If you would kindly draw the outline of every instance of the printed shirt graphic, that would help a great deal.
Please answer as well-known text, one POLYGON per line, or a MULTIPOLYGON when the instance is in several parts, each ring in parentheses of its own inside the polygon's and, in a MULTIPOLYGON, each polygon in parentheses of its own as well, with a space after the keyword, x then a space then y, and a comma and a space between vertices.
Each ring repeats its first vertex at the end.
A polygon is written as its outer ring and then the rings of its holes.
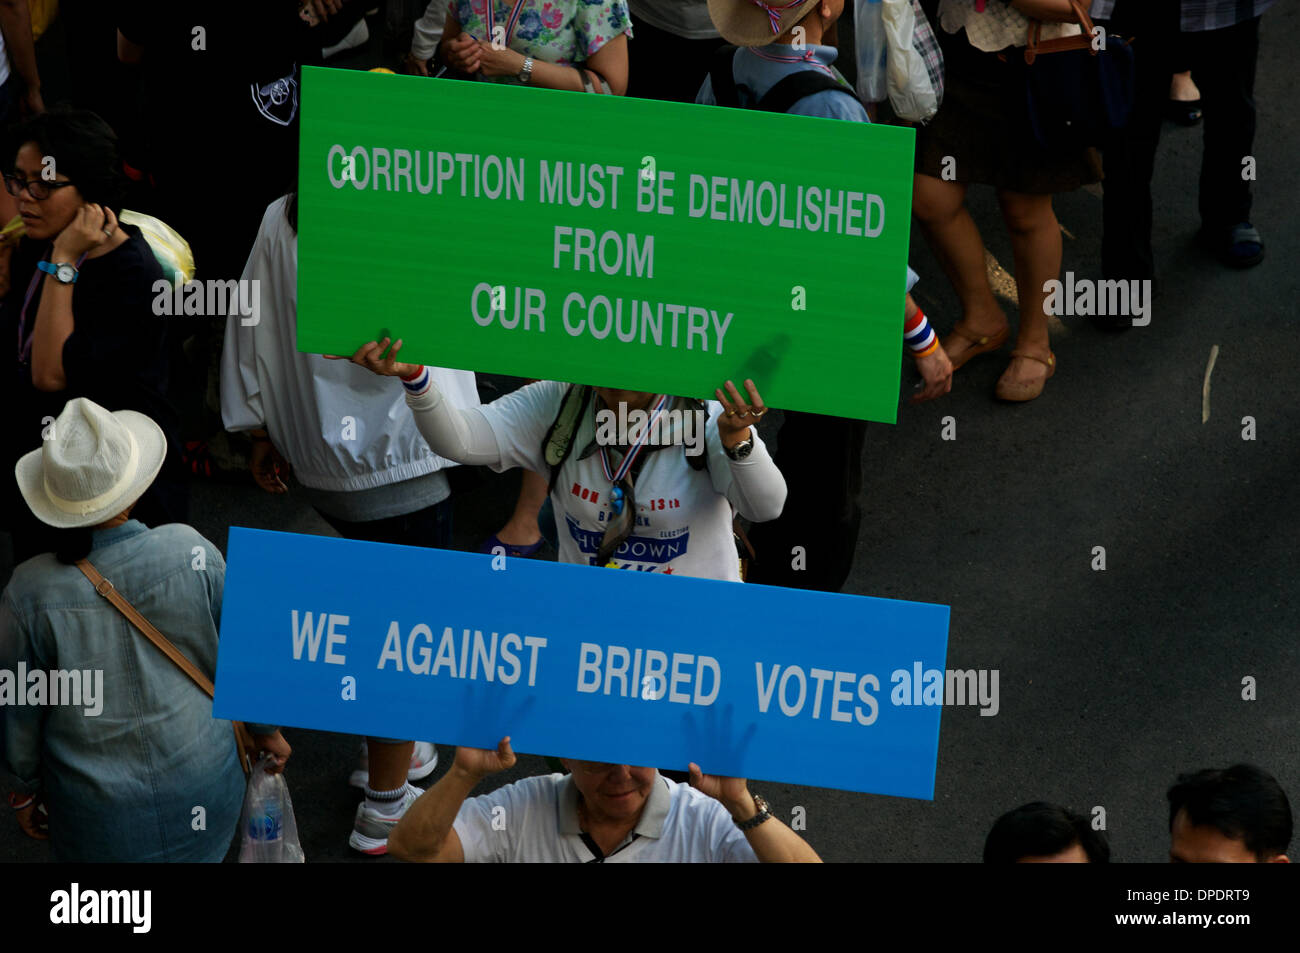
MULTIPOLYGON (((732 532, 732 507, 725 495, 732 482, 730 466, 712 421, 723 411, 718 401, 706 403, 709 424, 706 428, 708 471, 691 468, 680 445, 664 446, 650 453, 635 482, 636 518, 631 534, 611 560, 621 569, 739 581, 739 563, 732 532)), ((595 437, 595 408, 590 406, 574 437, 573 451, 563 467, 552 496, 557 518, 561 562, 592 565, 611 514, 608 483, 597 452, 579 461, 578 457, 595 437)), ((480 408, 495 432, 502 459, 497 471, 519 466, 544 474, 549 473, 540 446, 558 412, 568 385, 558 382, 538 382, 480 408)), ((612 452, 610 463, 615 466, 620 458, 612 452)), ((756 449, 762 443, 755 432, 756 449)))
MULTIPOLYGON (((523 8, 505 44, 511 49, 544 62, 567 66, 587 60, 622 32, 632 36, 631 19, 626 0, 523 0, 523 8)), ((488 2, 492 2, 496 25, 507 29, 514 4, 505 0, 453 0, 454 13, 463 30, 482 41, 491 42, 486 23, 488 2)), ((517 75, 487 78, 497 82, 518 83, 517 75)))
POLYGON ((259 113, 264 117, 281 126, 289 126, 297 115, 299 102, 298 92, 297 67, 295 63, 294 71, 269 83, 261 84, 254 82, 250 84, 250 90, 259 113))

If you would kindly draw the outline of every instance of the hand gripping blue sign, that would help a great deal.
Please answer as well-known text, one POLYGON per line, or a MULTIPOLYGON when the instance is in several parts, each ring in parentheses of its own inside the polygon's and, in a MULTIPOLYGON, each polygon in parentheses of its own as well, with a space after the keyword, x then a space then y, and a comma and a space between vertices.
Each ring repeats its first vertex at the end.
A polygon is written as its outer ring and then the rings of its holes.
POLYGON ((516 751, 682 770, 694 760, 706 773, 925 799, 933 798, 949 611, 945 606, 246 529, 231 528, 213 715, 262 723, 492 748, 508 734, 516 751))

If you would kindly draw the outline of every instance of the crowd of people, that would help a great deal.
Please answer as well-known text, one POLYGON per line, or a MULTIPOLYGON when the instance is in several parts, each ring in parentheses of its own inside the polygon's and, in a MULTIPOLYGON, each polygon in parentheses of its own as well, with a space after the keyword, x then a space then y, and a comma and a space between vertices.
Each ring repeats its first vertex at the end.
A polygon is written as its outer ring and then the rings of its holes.
MULTIPOLYGON (((786 410, 773 428, 758 379, 719 381, 712 399, 537 380, 483 404, 474 373, 402 362, 399 317, 390 338, 361 342, 350 357, 297 352, 297 88, 303 65, 329 64, 367 34, 367 0, 309 0, 215 7, 197 28, 185 6, 134 0, 104 10, 68 3, 67 42, 105 70, 73 75, 79 106, 44 109, 30 23, 1 4, 0 98, 6 206, 0 202, 0 323, 18 344, 7 382, 15 473, 1 512, 18 564, 0 602, 0 668, 104 670, 112 687, 99 720, 73 709, 0 707, 4 759, 19 825, 67 860, 221 860, 237 822, 243 786, 239 751, 270 753, 269 770, 283 771, 292 750, 275 725, 254 725, 235 745, 184 667, 140 636, 151 625, 209 680, 215 670, 224 570, 219 546, 189 528, 189 481, 242 465, 267 493, 286 493, 290 474, 322 519, 347 539, 450 548, 453 466, 526 470, 513 517, 484 546, 514 556, 534 556, 549 537, 563 562, 631 568, 636 532, 689 533, 692 542, 648 569, 713 579, 840 591, 851 567, 861 516, 863 421, 786 410), (144 219, 173 227, 206 280, 258 282, 260 321, 225 313, 173 321, 155 308, 156 285, 175 282, 144 219), (690 457, 670 426, 663 441, 610 446, 597 440, 597 412, 702 413, 705 452, 690 457), (205 831, 191 828, 190 805, 209 805, 205 831), (806 568, 790 564, 792 540, 807 550, 806 568), (223 143, 242 143, 237 163, 223 143)), ((1091 11, 1117 35, 1141 35, 1131 117, 1103 141, 1055 151, 1035 140, 1013 56, 1037 19, 1047 40, 1080 34, 1079 8, 1069 0, 916 0, 937 34, 945 66, 943 106, 917 133, 913 209, 962 306, 943 337, 911 295, 918 276, 910 269, 897 301, 905 348, 922 380, 912 400, 942 399, 962 365, 1009 342, 1012 329, 989 287, 983 243, 965 202, 969 185, 994 187, 1014 251, 1020 326, 995 396, 1014 403, 1035 399, 1058 368, 1049 340, 1048 284, 1061 273, 1061 233, 1051 196, 1105 179, 1103 265, 1108 278, 1152 279, 1150 186, 1161 120, 1190 95, 1173 71, 1190 66, 1203 104, 1202 239, 1227 266, 1251 267, 1264 257, 1240 160, 1254 149, 1253 83, 1260 19, 1273 0, 1096 0, 1091 11)), ((802 95, 779 97, 783 112, 853 122, 891 121, 887 104, 863 103, 835 64, 845 0, 517 0, 390 2, 384 21, 411 36, 392 63, 431 82, 478 81, 769 110, 791 77, 818 76, 802 95)), ((368 737, 350 781, 364 792, 348 843, 357 851, 419 860, 818 860, 814 850, 738 778, 566 760, 563 771, 469 798, 478 781, 515 763, 507 738, 495 752, 464 748, 429 791, 414 785, 438 768, 431 742, 368 737), (522 821, 496 837, 495 807, 522 821)), ((1284 859, 1292 828, 1285 796, 1267 773, 1241 766, 1183 778, 1170 792, 1171 859, 1284 859)), ((997 821, 984 859, 1108 859, 1105 838, 1065 808, 1033 803, 997 821)), ((1128 327, 1122 315, 1101 315, 1106 328, 1128 327)))

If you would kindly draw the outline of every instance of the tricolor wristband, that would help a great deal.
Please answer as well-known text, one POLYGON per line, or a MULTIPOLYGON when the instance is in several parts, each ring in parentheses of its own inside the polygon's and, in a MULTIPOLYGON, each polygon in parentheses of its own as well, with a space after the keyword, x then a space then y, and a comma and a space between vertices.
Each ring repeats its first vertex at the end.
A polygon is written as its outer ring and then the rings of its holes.
POLYGON ((420 396, 429 390, 432 385, 431 375, 427 366, 422 365, 412 376, 400 378, 409 396, 420 396))
POLYGON ((913 352, 913 357, 917 359, 926 357, 938 351, 940 347, 940 343, 936 335, 931 344, 922 351, 917 351, 913 352))
POLYGON ((914 316, 905 322, 904 340, 914 357, 921 357, 929 355, 937 349, 939 344, 938 339, 923 311, 918 308, 914 316))

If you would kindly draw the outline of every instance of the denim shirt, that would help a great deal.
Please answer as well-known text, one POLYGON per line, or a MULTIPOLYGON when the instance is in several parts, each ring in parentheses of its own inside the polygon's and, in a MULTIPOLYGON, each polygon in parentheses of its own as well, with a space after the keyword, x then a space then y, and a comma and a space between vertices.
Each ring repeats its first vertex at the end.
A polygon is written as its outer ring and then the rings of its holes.
MULTIPOLYGON (((50 814, 50 843, 59 861, 221 861, 230 845, 242 805, 244 785, 231 722, 214 719, 208 696, 92 587, 80 570, 46 553, 18 565, 0 603, 0 669, 102 671, 102 689, 93 706, 61 704, 0 706, 4 766, 27 791, 44 790, 50 814)), ((119 527, 95 531, 90 562, 162 633, 207 676, 215 674, 225 563, 218 548, 188 525, 171 524, 151 529, 132 519, 119 527)), ((249 726, 257 733, 273 731, 269 726, 249 726)))

